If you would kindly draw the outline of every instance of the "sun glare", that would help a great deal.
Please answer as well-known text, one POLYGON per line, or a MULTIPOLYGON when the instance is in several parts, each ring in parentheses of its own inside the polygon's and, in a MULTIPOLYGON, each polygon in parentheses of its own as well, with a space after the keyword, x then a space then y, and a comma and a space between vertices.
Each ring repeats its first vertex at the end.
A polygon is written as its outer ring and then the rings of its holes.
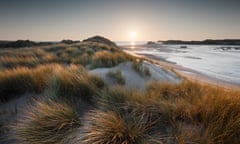
POLYGON ((133 31, 131 32, 129 33, 131 34, 129 34, 132 41, 135 40, 136 36, 137 38, 137 33, 133 31))
POLYGON ((131 40, 130 39, 131 43, 131 48, 134 48, 137 35, 138 34, 134 31, 133 31, 129 33, 129 36, 131 40))

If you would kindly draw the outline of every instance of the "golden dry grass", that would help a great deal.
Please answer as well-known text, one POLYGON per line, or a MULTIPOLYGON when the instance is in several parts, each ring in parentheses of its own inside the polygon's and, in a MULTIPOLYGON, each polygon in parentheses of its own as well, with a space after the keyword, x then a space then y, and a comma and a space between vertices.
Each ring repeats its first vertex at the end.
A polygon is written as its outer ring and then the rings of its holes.
POLYGON ((9 69, 1 71, 0 72, 0 86, 1 84, 0 91, 0 96, 2 101, 8 101, 12 97, 20 95, 24 93, 31 92, 42 92, 46 86, 48 82, 50 76, 53 72, 54 68, 59 65, 43 65, 33 69, 25 67, 20 67, 13 69, 9 69))
POLYGON ((72 107, 65 103, 61 102, 56 102, 51 100, 43 101, 38 100, 35 104, 25 111, 23 116, 14 124, 10 126, 11 131, 12 133, 8 136, 19 143, 24 144, 59 144, 66 140, 66 136, 72 132, 72 130, 77 128, 81 126, 81 123, 77 113, 72 107))
POLYGON ((66 97, 71 98, 72 96, 76 97, 80 97, 90 102, 92 98, 97 92, 99 89, 103 89, 106 85, 104 81, 98 77, 94 75, 89 75, 83 66, 79 65, 71 65, 67 67, 62 65, 56 64, 50 64, 46 65, 41 65, 35 68, 21 67, 14 69, 9 69, 0 71, 0 99, 3 103, 15 97, 25 93, 32 92, 41 93, 44 91, 52 97, 66 97))
POLYGON ((93 56, 92 63, 94 68, 95 67, 112 67, 123 62, 130 61, 131 59, 131 57, 127 55, 127 54, 120 51, 119 52, 103 51, 100 51, 96 52, 93 56))
POLYGON ((149 135, 148 133, 151 128, 152 124, 145 119, 145 117, 144 113, 140 114, 140 115, 136 113, 132 112, 127 115, 119 115, 118 113, 111 111, 103 112, 105 111, 93 111, 87 115, 85 119, 85 126, 78 133, 78 138, 74 141, 78 141, 75 143, 88 144, 93 144, 91 143, 100 144, 108 143, 121 144, 135 144, 154 143, 154 138, 149 135))
POLYGON ((221 88, 215 87, 208 85, 202 85, 195 83, 189 82, 185 82, 179 85, 165 84, 154 83, 150 84, 148 91, 148 96, 155 99, 163 101, 165 103, 170 103, 175 105, 171 110, 175 126, 177 131, 176 136, 180 143, 206 143, 210 144, 219 143, 231 143, 236 144, 240 141, 239 137, 240 131, 240 92, 236 90, 228 90, 221 88))
POLYGON ((71 45, 62 44, 58 44, 46 47, 40 48, 42 47, 23 48, 11 49, 4 49, 0 50, 0 64, 2 68, 14 68, 23 66, 28 67, 35 67, 42 64, 56 63, 67 64, 81 64, 85 66, 89 65, 91 68, 102 67, 111 67, 116 65, 122 62, 133 60, 133 57, 123 52, 119 49, 117 47, 95 42, 82 42, 82 43, 71 45))
POLYGON ((46 90, 45 93, 51 97, 56 99, 61 98, 65 98, 69 100, 72 100, 76 98, 79 98, 91 103, 92 102, 94 102, 94 100, 97 96, 98 91, 106 86, 105 82, 100 78, 94 75, 89 75, 85 69, 81 66, 71 65, 68 69, 61 67, 55 68, 55 70, 49 82, 46 90))

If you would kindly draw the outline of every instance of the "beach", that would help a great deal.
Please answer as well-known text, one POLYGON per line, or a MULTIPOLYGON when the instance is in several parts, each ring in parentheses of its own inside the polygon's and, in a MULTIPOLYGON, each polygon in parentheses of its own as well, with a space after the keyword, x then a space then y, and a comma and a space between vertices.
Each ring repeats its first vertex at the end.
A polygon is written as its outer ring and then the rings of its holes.
MULTIPOLYGON (((177 64, 177 63, 169 61, 167 59, 158 56, 153 53, 150 53, 152 54, 136 51, 138 52, 134 51, 138 49, 143 49, 143 48, 148 46, 146 45, 140 44, 142 45, 135 45, 134 48, 130 45, 122 46, 121 47, 124 51, 132 55, 142 58, 146 59, 156 64, 171 70, 175 72, 182 77, 183 77, 194 82, 199 82, 203 84, 207 84, 214 85, 218 87, 224 87, 228 89, 236 89, 240 88, 240 84, 236 83, 237 82, 232 82, 221 79, 216 78, 199 71, 186 67, 177 64)), ((166 53, 167 52, 169 52, 169 50, 167 49, 162 50, 166 53)))

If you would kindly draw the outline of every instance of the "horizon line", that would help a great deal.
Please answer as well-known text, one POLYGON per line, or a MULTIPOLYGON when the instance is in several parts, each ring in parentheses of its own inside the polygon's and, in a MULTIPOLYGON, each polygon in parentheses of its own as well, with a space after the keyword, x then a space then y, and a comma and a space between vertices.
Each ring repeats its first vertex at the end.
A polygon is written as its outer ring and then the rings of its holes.
MULTIPOLYGON (((188 42, 193 41, 198 41, 213 40, 240 40, 240 38, 225 38, 217 39, 205 38, 207 39, 195 40, 188 40, 174 39, 158 40, 136 40, 133 42, 140 42, 147 41, 145 42, 150 41, 156 42, 167 41, 190 41, 188 42)), ((11 39, 13 40, 9 39, 9 40, 4 39, 0 39, 0 42, 10 42, 22 40, 25 41, 30 40, 28 41, 39 42, 62 42, 60 41, 64 40, 80 41, 80 42, 86 39, 78 40, 80 39, 71 39, 65 38, 67 39, 55 40, 39 40, 23 39, 13 39, 15 40, 11 39)), ((111 40, 110 38, 106 38, 108 39, 115 42, 132 42, 132 40, 111 40)))

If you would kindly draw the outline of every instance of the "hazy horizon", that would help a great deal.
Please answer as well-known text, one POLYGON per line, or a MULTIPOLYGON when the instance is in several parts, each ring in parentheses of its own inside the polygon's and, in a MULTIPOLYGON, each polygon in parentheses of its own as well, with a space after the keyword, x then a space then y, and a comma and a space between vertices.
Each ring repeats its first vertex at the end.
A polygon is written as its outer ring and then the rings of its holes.
POLYGON ((8 0, 0 2, 0 15, 1 19, 0 32, 0 40, 10 40, 27 39, 35 41, 59 41, 63 39, 81 40, 96 35, 100 35, 109 38, 114 41, 147 41, 168 40, 172 39, 177 40, 194 40, 217 39, 240 39, 240 31, 239 27, 240 23, 240 8, 239 10, 240 1, 234 0, 213 0, 209 1, 205 0, 200 1, 194 0, 174 0, 170 1, 164 0, 123 0, 119 1, 109 0, 49 0, 36 1, 34 0, 8 0))

